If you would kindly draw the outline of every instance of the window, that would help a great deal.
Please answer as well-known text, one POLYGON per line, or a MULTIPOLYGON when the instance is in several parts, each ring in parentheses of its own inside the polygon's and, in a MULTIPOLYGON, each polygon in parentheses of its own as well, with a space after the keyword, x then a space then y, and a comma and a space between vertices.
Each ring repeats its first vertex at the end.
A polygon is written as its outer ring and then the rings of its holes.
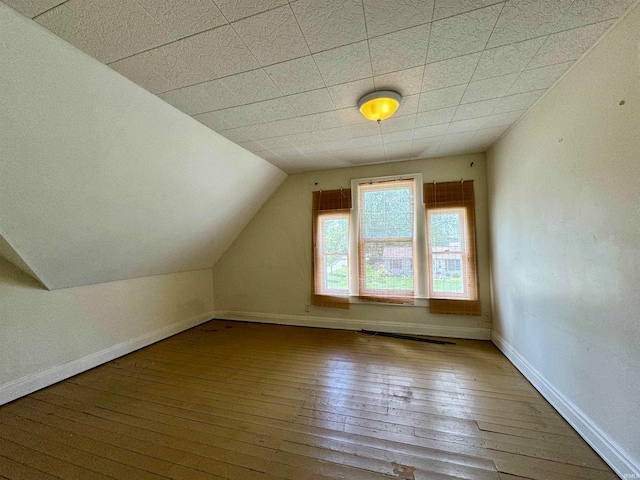
POLYGON ((349 226, 351 206, 351 190, 335 190, 331 191, 313 192, 313 225, 312 234, 313 252, 312 294, 311 303, 314 305, 341 308, 348 308, 349 282, 348 276, 349 268, 349 226))
POLYGON ((407 304, 425 304, 428 297, 430 312, 480 315, 476 267, 475 226, 475 207, 472 181, 423 184, 421 173, 398 177, 352 180, 352 189, 313 192, 313 282, 312 305, 349 308, 349 302, 366 301, 407 304))
POLYGON ((468 293, 463 281, 467 262, 467 249, 466 216, 464 207, 453 209, 429 209, 427 221, 429 233, 429 245, 430 297, 435 298, 444 295, 454 298, 465 298, 468 293))
POLYGON ((316 261, 319 266, 318 273, 317 293, 327 295, 348 295, 348 264, 349 242, 348 232, 349 220, 349 213, 323 213, 319 215, 318 221, 319 243, 316 250, 317 257, 316 261))
POLYGON ((359 236, 358 241, 359 297, 368 300, 380 300, 396 303, 405 303, 409 299, 414 300, 414 281, 415 273, 413 268, 415 228, 415 188, 413 180, 392 180, 358 185, 358 214, 359 236))
POLYGON ((427 225, 430 312, 435 313, 442 313, 480 315, 480 304, 478 298, 478 290, 475 237, 475 207, 473 185, 472 181, 426 184, 424 193, 427 225))

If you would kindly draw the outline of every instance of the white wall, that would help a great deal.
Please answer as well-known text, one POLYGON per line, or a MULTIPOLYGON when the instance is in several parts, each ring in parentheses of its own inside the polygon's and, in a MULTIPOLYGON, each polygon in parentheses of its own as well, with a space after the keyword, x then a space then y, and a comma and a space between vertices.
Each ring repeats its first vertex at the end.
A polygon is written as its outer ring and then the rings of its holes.
POLYGON ((640 6, 634 10, 570 71, 488 154, 490 239, 491 243, 494 340, 554 404, 621 474, 640 473, 640 263, 640 6))
POLYGON ((211 267, 286 176, 284 172, 219 135, 0 2, 0 233, 46 286, 53 289, 211 267))
POLYGON ((216 317, 294 324, 356 329, 362 328, 401 332, 488 339, 491 325, 489 291, 486 187, 486 166, 484 154, 462 156, 302 173, 290 176, 266 203, 234 243, 213 268, 216 317), (310 303, 311 271, 311 231, 312 191, 322 189, 350 188, 350 179, 410 173, 423 173, 424 182, 458 180, 462 178, 474 181, 476 200, 480 295, 483 313, 482 317, 446 315, 431 315, 426 307, 371 304, 352 304, 349 310, 311 306, 311 312, 305 312, 305 305, 310 303))
POLYGON ((0 404, 80 372, 213 318, 211 269, 156 276, 59 290, 52 292, 45 290, 32 278, 4 260, 0 258, 0 404))

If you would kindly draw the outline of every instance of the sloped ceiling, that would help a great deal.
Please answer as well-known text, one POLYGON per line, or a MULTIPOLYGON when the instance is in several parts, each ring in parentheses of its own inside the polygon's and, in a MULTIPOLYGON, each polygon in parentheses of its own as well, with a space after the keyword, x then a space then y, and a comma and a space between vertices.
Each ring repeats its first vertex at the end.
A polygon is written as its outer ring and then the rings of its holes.
POLYGON ((514 123, 635 0, 147 0, 2 0, 19 11, 224 136, 290 173, 310 170, 483 151, 514 123), (379 125, 364 120, 355 106, 359 97, 375 89, 395 89, 405 97, 395 117, 379 125))
POLYGON ((53 289, 211 267, 287 175, 266 161, 227 140, 8 7, 0 4, 0 163, 0 254, 53 289))

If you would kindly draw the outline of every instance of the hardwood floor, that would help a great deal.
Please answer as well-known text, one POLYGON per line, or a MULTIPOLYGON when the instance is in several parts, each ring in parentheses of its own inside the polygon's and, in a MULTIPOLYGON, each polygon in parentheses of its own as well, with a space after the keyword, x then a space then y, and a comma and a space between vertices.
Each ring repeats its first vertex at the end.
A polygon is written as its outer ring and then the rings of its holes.
POLYGON ((427 344, 344 331, 217 321, 210 322, 0 407, 0 478, 15 479, 146 479, 173 478, 177 479, 306 480, 333 478, 353 480, 400 479, 406 480, 455 478, 508 480, 525 479, 617 479, 610 469, 490 342, 454 340, 455 345, 427 344))

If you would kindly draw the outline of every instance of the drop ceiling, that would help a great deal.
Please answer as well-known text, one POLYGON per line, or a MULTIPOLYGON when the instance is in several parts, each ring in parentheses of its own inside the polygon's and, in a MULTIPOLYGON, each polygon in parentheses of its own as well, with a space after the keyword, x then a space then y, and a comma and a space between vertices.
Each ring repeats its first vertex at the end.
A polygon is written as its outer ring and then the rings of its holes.
POLYGON ((46 0, 2 0, 20 12, 215 131, 289 173, 483 151, 500 137, 636 0, 359 0, 46 0), (379 125, 362 118, 356 106, 357 99, 375 89, 393 89, 404 95, 398 114, 379 125))

